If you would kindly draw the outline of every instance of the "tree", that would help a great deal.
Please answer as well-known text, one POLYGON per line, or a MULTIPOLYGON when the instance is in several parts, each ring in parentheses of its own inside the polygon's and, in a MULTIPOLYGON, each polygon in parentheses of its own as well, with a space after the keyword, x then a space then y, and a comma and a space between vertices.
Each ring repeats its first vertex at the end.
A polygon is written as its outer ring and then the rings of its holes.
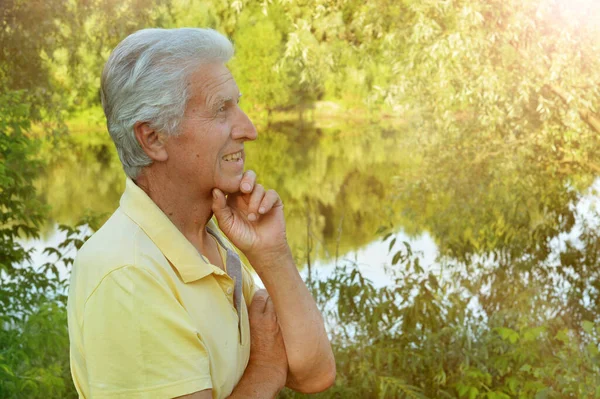
POLYGON ((246 17, 245 21, 240 21, 241 28, 237 29, 233 38, 236 50, 235 57, 231 63, 231 67, 241 91, 244 95, 242 100, 252 108, 263 107, 270 113, 276 109, 288 106, 290 102, 291 90, 290 83, 287 79, 287 75, 278 69, 278 64, 284 52, 284 45, 282 41, 282 33, 278 31, 276 25, 268 18, 262 14, 258 13, 246 17))

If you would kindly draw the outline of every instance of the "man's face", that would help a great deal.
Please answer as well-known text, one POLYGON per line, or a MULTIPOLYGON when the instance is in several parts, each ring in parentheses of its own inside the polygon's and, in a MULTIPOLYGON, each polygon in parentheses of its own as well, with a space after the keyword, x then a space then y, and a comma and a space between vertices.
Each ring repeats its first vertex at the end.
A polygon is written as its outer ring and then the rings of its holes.
POLYGON ((244 170, 244 141, 257 139, 257 131, 247 116, 238 106, 240 92, 230 72, 222 63, 201 65, 192 75, 188 87, 190 95, 178 136, 168 138, 165 145, 168 154, 169 172, 171 178, 183 184, 188 184, 198 188, 198 193, 209 192, 214 188, 218 188, 227 194, 239 191, 239 186, 244 170))

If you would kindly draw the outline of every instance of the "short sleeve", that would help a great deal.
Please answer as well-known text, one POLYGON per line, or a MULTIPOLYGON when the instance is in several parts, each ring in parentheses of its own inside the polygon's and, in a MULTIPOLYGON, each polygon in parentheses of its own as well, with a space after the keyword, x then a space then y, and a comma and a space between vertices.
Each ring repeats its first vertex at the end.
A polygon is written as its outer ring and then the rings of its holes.
POLYGON ((172 398, 212 388, 208 354, 186 311, 166 285, 148 271, 135 266, 125 266, 108 274, 92 294, 85 304, 83 322, 83 343, 91 398, 172 398))
POLYGON ((249 307, 252 301, 254 295, 258 289, 258 287, 255 283, 253 276, 248 266, 242 260, 242 283, 243 281, 242 289, 245 301, 247 306, 249 307))

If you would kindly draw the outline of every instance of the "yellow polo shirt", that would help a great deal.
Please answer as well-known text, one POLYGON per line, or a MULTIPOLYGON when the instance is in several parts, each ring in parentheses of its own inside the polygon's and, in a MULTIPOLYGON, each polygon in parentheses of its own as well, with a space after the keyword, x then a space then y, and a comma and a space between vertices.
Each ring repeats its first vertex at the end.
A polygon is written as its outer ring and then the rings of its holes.
MULTIPOLYGON (((146 194, 128 178, 125 191, 120 201, 120 206, 111 217, 80 249, 73 266, 69 291, 68 312, 71 371, 77 390, 81 398, 171 398, 211 388, 215 399, 229 396, 243 374, 249 358, 250 342, 247 306, 257 288, 247 267, 242 265, 243 302, 238 316, 233 300, 234 282, 224 271, 208 262, 182 234, 146 194)), ((208 227, 219 234, 225 245, 231 245, 211 220, 208 227)), ((225 249, 219 247, 225 265, 225 249)))

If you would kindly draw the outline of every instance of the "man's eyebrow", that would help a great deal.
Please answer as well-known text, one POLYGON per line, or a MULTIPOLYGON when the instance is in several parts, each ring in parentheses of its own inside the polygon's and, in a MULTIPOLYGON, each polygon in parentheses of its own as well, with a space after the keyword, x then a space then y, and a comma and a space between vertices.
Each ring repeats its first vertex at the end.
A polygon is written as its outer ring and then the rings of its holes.
POLYGON ((224 103, 227 101, 227 97, 226 97, 219 95, 210 99, 209 100, 208 105, 210 109, 215 109, 219 107, 224 103))
MULTIPOLYGON (((215 108, 227 102, 232 101, 233 101, 233 97, 229 96, 224 96, 218 95, 211 103, 211 108, 215 108)), ((238 93, 237 100, 242 97, 242 93, 238 93)))

